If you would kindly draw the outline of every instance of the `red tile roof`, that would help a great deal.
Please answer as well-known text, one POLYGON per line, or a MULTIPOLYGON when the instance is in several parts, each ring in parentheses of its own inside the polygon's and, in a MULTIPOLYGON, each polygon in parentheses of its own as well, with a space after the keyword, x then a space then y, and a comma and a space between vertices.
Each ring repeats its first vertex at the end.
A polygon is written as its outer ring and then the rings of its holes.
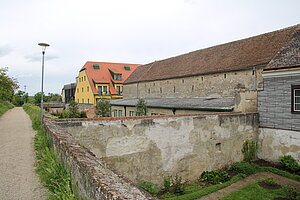
POLYGON ((286 45, 291 38, 294 32, 299 29, 300 25, 297 25, 292 27, 240 40, 199 50, 178 56, 154 62, 138 67, 125 82, 125 84, 140 82, 182 77, 205 74, 228 71, 245 69, 254 66, 267 65, 280 49, 286 45))
POLYGON ((89 61, 85 63, 85 65, 81 68, 80 72, 81 71, 85 70, 94 95, 98 94, 97 88, 95 87, 95 83, 108 83, 110 86, 110 93, 113 94, 117 94, 117 93, 114 87, 111 87, 116 83, 123 83, 129 76, 140 64, 136 64, 118 63, 98 62, 95 62, 89 61), (122 74, 122 80, 120 81, 113 80, 113 78, 109 70, 113 72, 118 74, 122 74), (94 69, 93 65, 95 64, 99 64, 99 69, 94 69), (125 70, 124 65, 130 66, 130 71, 125 70))

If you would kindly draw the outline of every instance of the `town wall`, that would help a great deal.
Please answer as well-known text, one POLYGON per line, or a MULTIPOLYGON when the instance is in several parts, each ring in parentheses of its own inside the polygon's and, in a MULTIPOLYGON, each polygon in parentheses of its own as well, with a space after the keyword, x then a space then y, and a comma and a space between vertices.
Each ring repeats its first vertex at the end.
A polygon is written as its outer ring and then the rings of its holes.
POLYGON ((44 127, 57 154, 66 167, 71 173, 71 181, 73 190, 79 195, 81 199, 110 200, 122 199, 141 200, 155 200, 150 195, 141 190, 125 177, 119 174, 105 162, 97 157, 90 151, 78 143, 73 136, 60 126, 52 119, 48 117, 45 117, 44 122, 44 127))
POLYGON ((290 155, 296 160, 300 163, 300 135, 299 131, 284 130, 280 129, 264 128, 259 128, 259 145, 260 149, 258 154, 259 158, 273 162, 279 161, 278 160, 278 158, 285 155, 290 155))
POLYGON ((231 163, 241 161, 243 157, 241 150, 244 141, 249 140, 257 140, 258 135, 258 116, 254 113, 248 114, 207 114, 192 116, 159 116, 116 118, 101 119, 93 120, 89 119, 77 121, 67 120, 59 120, 59 124, 75 137, 80 144, 91 150, 98 157, 102 159, 107 163, 133 182, 137 183, 142 180, 149 181, 156 183, 162 183, 162 176, 174 175, 180 176, 185 180, 194 180, 198 178, 203 171, 207 171, 219 169, 230 165, 231 163))

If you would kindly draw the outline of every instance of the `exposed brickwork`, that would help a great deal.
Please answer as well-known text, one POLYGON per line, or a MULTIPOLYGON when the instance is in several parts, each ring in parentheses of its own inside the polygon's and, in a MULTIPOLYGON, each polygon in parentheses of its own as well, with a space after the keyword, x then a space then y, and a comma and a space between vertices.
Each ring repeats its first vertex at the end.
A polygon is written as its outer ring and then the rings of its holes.
POLYGON ((79 195, 87 199, 108 200, 121 200, 125 199, 140 200, 149 200, 154 199, 138 188, 132 183, 124 177, 116 172, 105 163, 86 148, 81 146, 68 132, 56 124, 55 125, 55 120, 51 120, 46 116, 44 123, 45 128, 52 141, 53 145, 61 159, 71 172, 73 188, 79 193, 79 195))

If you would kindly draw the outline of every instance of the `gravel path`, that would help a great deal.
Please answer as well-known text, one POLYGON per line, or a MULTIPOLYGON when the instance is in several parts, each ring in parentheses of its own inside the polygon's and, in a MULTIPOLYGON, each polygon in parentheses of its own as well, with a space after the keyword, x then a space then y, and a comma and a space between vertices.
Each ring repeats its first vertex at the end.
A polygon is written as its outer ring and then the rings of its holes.
POLYGON ((0 117, 0 200, 39 200, 46 199, 47 190, 42 187, 37 176, 34 171, 34 167, 33 167, 35 160, 33 146, 33 138, 35 133, 31 126, 31 121, 22 108, 13 108, 0 117))
POLYGON ((227 187, 217 191, 213 193, 202 197, 197 200, 216 200, 221 198, 225 196, 225 195, 235 191, 238 189, 247 185, 255 182, 255 181, 267 178, 273 177, 276 182, 281 184, 293 187, 299 190, 300 190, 300 182, 275 174, 268 172, 259 172, 237 182, 227 187))

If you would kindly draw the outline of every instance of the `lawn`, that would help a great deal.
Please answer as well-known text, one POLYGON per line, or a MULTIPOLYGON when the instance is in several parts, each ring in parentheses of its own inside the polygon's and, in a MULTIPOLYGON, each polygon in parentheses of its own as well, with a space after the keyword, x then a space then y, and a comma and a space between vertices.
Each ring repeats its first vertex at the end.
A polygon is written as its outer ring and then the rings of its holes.
POLYGON ((224 196, 221 200, 267 200, 272 200, 276 197, 286 197, 286 195, 287 187, 283 186, 282 188, 278 189, 266 189, 258 185, 258 183, 257 182, 248 185, 236 191, 224 196))

